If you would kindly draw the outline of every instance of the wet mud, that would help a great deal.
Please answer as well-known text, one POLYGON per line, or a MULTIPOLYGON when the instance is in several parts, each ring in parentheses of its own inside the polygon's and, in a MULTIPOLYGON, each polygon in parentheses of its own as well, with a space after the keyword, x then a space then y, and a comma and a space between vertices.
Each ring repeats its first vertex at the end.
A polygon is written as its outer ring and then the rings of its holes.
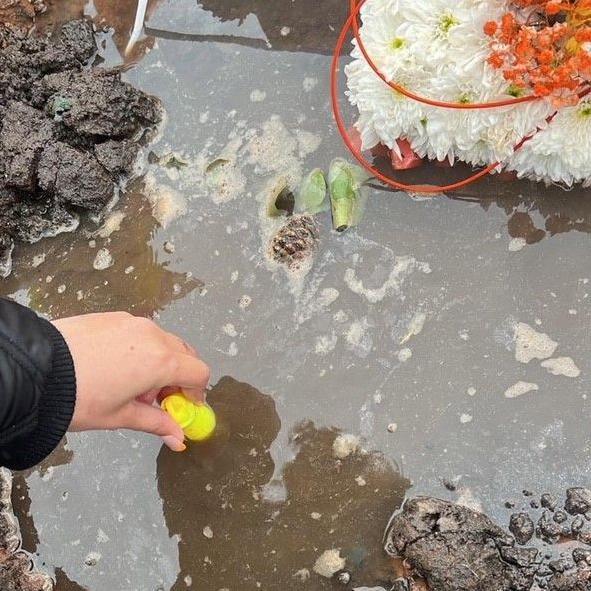
POLYGON ((36 242, 44 237, 76 229, 80 212, 100 213, 118 196, 120 183, 130 175, 143 133, 157 125, 163 115, 158 101, 122 81, 120 73, 114 70, 85 69, 98 50, 91 21, 80 20, 66 23, 50 36, 29 36, 17 31, 0 26, 0 262, 0 275, 7 276, 11 270, 11 257, 15 242, 36 242))
POLYGON ((163 501, 165 519, 171 535, 179 535, 180 571, 174 590, 187 589, 188 581, 197 589, 239 588, 246 591, 262 588, 270 591, 308 587, 315 589, 333 589, 338 582, 326 578, 327 568, 320 559, 328 550, 339 554, 336 576, 344 572, 353 586, 362 585, 382 572, 385 581, 392 577, 391 569, 381 547, 381 523, 385 522, 392 508, 399 506, 410 483, 382 454, 353 446, 345 457, 335 457, 332 446, 341 433, 335 428, 318 428, 310 421, 296 426, 290 436, 289 443, 293 457, 285 466, 281 475, 277 474, 269 448, 280 430, 280 421, 272 398, 230 378, 223 378, 207 397, 218 415, 219 427, 214 439, 205 445, 193 445, 183 454, 169 453, 163 449, 158 458, 158 489, 163 501))
MULTIPOLYGON (((134 589, 374 589, 416 591, 424 583, 382 552, 382 528, 411 485, 394 463, 402 463, 418 494, 441 495, 440 477, 449 476, 449 497, 457 500, 468 486, 491 518, 477 519, 472 549, 482 540, 482 529, 502 524, 490 561, 504 550, 501 586, 529 580, 529 546, 534 547, 547 571, 534 574, 532 588, 540 582, 555 591, 587 589, 586 516, 565 511, 564 498, 526 500, 505 514, 494 509, 517 479, 558 488, 585 481, 588 473, 581 424, 587 421, 587 338, 577 328, 587 323, 584 260, 591 223, 590 203, 577 193, 493 178, 452 199, 413 203, 405 196, 373 191, 368 214, 359 229, 335 240, 326 224, 303 292, 323 300, 311 312, 285 288, 285 273, 272 274, 261 262, 268 254, 270 236, 260 240, 255 198, 259 188, 250 170, 225 201, 208 203, 186 181, 191 168, 157 170, 158 179, 187 198, 187 214, 179 222, 157 221, 145 197, 152 194, 150 183, 135 183, 103 229, 82 222, 79 232, 21 246, 13 275, 2 282, 2 293, 12 294, 52 317, 117 308, 159 318, 167 329, 180 332, 197 345, 217 371, 252 381, 271 396, 225 377, 210 395, 222 423, 216 440, 177 457, 129 434, 113 439, 72 438, 74 453, 61 468, 59 455, 29 475, 31 509, 25 482, 20 490, 25 545, 55 574, 57 590, 119 588, 123 579, 134 589), (514 373, 514 355, 491 336, 506 316, 534 325, 574 351, 583 376, 570 384, 525 366, 514 373), (434 273, 403 285, 387 280, 395 257, 429 261, 434 273), (332 424, 367 438, 370 451, 335 457, 334 444, 343 433, 332 424), (517 380, 535 381, 535 392, 509 400, 502 393, 517 380), (88 567, 84 558, 99 547, 103 563, 88 567), (85 509, 95 487, 103 489, 94 512, 85 509), (425 329, 411 330, 411 319, 426 312, 425 329), (155 468, 164 511, 152 491, 155 468), (112 540, 102 545, 95 539, 99 526, 112 540), (375 462, 390 467, 375 474, 375 462), (529 265, 531 255, 544 265, 529 265), (571 319, 566 307, 579 310, 571 319)), ((237 23, 255 15, 268 41, 192 34, 168 21, 175 3, 150 1, 145 33, 129 56, 124 54, 135 14, 134 2, 48 2, 49 10, 36 18, 37 31, 83 15, 90 5, 95 26, 114 26, 106 35, 111 60, 128 68, 127 79, 164 99, 171 118, 158 154, 180 153, 189 160, 204 147, 214 159, 237 129, 257 130, 272 113, 279 113, 287 128, 320 131, 324 145, 306 167, 341 149, 326 100, 327 59, 348 4, 326 3, 326 14, 318 15, 318 2, 207 2, 204 8, 225 24, 237 23), (212 84, 206 95, 195 82, 195 73, 212 84)), ((93 156, 111 179, 129 167, 125 140, 103 140, 92 152, 68 138, 67 145, 93 156)), ((425 567, 437 571, 443 560, 422 555, 425 567)), ((75 114, 80 129, 95 122, 75 114)), ((51 103, 59 119, 65 105, 51 103)), ((451 555, 461 560, 457 543, 451 555)))

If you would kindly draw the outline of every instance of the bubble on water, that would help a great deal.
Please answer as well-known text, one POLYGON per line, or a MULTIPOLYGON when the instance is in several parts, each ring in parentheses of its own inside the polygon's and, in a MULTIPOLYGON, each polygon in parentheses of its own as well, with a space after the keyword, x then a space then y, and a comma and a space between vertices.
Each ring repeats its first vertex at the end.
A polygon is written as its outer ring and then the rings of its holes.
POLYGON ((314 572, 323 577, 328 578, 332 578, 336 573, 344 568, 346 564, 345 558, 341 557, 339 549, 331 549, 323 552, 323 553, 316 561, 313 568, 314 572))
POLYGON ((576 378, 580 376, 581 372, 571 357, 556 357, 558 358, 549 359, 542 362, 541 366, 547 369, 552 374, 558 376, 558 375, 567 377, 576 378))
POLYGON ((250 101, 253 102, 263 102, 266 98, 266 92, 259 89, 254 89, 250 94, 250 101))
POLYGON ((540 387, 536 384, 523 381, 519 381, 513 385, 506 390, 504 394, 505 398, 516 398, 523 395, 533 391, 538 391, 540 387))
POLYGON ((556 350, 558 343, 554 341, 546 334, 535 331, 532 327, 522 322, 516 324, 514 331, 515 347, 515 356, 516 360, 522 363, 528 363, 534 359, 546 359, 552 356, 556 350))
POLYGON ((99 249, 93 262, 93 269, 100 271, 105 270, 113 265, 114 261, 110 251, 106 248, 99 249))

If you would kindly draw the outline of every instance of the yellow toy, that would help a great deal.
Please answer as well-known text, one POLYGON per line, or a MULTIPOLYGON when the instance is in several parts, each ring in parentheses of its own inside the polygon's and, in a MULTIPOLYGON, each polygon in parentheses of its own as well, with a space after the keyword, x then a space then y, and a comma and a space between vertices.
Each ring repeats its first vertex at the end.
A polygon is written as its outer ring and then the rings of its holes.
POLYGON ((216 426, 216 417, 212 408, 205 403, 196 404, 189 400, 181 393, 176 393, 166 397, 161 403, 162 409, 168 413, 181 427, 186 437, 191 441, 202 442, 210 438, 215 430, 216 426))

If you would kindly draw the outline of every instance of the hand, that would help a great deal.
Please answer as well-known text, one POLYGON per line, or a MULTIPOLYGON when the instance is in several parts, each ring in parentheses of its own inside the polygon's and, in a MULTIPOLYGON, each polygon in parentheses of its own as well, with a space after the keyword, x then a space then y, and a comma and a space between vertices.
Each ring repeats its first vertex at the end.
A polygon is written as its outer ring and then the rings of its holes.
POLYGON ((178 337, 162 330, 152 321, 122 313, 105 313, 73 317, 55 321, 54 326, 60 331, 68 345, 74 361, 77 385, 77 394, 75 410, 70 427, 70 431, 125 428, 159 435, 173 451, 185 450, 183 431, 175 421, 154 403, 170 389, 181 390, 194 402, 203 401, 210 374, 209 369, 198 357, 195 351, 178 337))

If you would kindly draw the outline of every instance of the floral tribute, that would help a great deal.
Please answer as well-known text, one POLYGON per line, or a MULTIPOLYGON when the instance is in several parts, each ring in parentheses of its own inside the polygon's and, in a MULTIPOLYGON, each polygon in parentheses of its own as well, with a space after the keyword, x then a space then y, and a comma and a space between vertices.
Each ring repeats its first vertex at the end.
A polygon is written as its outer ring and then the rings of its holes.
POLYGON ((575 184, 591 185, 591 0, 455 0, 366 0, 360 11, 359 36, 362 46, 354 39, 353 60, 346 68, 349 101, 360 111, 356 126, 363 150, 382 145, 391 150, 393 164, 406 162, 408 147, 419 157, 453 164, 458 160, 480 167, 499 162, 498 170, 513 171, 520 177, 571 187, 575 184), (400 92, 387 83, 402 87, 416 98, 400 92), (491 108, 490 102, 502 105, 491 108))

